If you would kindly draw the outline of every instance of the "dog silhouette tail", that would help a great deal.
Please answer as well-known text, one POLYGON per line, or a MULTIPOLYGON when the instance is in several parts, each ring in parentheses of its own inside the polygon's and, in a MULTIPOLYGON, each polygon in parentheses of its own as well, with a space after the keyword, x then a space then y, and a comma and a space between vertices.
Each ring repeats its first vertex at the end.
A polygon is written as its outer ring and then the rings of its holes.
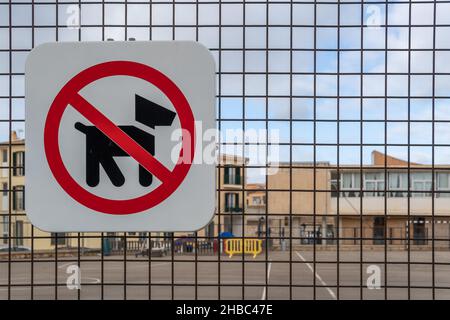
POLYGON ((76 129, 85 134, 87 134, 88 130, 88 127, 82 123, 80 122, 76 122, 74 126, 76 129))

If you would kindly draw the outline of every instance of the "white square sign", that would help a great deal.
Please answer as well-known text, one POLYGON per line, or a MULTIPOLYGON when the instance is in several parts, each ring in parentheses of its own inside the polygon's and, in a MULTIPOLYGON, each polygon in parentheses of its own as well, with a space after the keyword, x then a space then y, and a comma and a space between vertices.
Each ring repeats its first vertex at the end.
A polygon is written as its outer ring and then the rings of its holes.
POLYGON ((215 135, 205 133, 215 129, 215 64, 210 52, 199 43, 184 41, 158 42, 133 42, 48 43, 34 48, 26 61, 25 81, 26 85, 26 212, 33 225, 48 232, 129 231, 194 231, 203 227, 213 218, 215 205, 215 135))

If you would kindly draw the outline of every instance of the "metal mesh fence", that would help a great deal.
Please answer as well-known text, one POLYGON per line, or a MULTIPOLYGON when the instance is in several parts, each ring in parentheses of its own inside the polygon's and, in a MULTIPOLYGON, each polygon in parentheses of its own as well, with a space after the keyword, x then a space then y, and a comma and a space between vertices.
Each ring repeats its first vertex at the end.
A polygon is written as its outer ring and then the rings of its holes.
POLYGON ((441 299, 450 297, 450 251, 449 172, 450 70, 447 63, 450 56, 450 1, 200 1, 108 1, 0 0, 0 133, 2 137, 1 193, 0 299, 431 299, 441 299), (27 55, 34 46, 51 41, 105 41, 109 40, 196 40, 208 47, 216 59, 218 150, 216 216, 209 225, 195 233, 161 233, 47 234, 33 227, 26 218, 25 197, 24 67, 27 55), (81 289, 71 289, 72 264, 81 269, 81 289), (257 132, 257 139, 250 139, 247 132, 257 132), (250 247, 261 240, 261 250, 250 247), (269 132, 277 132, 277 139, 273 140, 269 132))

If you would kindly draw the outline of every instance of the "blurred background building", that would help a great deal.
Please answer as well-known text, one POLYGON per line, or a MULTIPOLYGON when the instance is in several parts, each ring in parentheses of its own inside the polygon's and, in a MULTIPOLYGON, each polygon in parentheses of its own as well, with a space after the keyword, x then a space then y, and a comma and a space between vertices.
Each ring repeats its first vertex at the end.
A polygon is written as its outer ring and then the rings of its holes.
MULTIPOLYGON (((280 163, 276 172, 267 176, 267 183, 247 182, 247 158, 226 154, 220 156, 217 172, 217 204, 215 218, 195 235, 190 233, 175 233, 175 238, 201 241, 207 243, 219 238, 242 237, 267 238, 265 245, 274 250, 284 250, 290 245, 295 247, 313 245, 331 249, 339 242, 341 249, 351 249, 363 245, 367 246, 388 245, 390 249, 403 250, 410 246, 417 249, 431 247, 430 237, 435 238, 435 249, 449 249, 450 227, 450 173, 439 168, 406 161, 373 150, 371 165, 343 165, 338 167, 326 162, 304 162, 280 163)), ((2 251, 7 253, 9 234, 13 251, 25 252, 33 249, 38 252, 53 252, 56 246, 63 252, 79 246, 87 252, 101 249, 102 241, 99 233, 90 234, 49 234, 31 226, 25 214, 25 141, 13 130, 11 148, 6 144, 0 146, 2 165, 0 180, 3 194, 0 198, 2 241, 2 251)), ((125 242, 129 251, 139 250, 142 240, 149 237, 148 233, 112 233, 103 235, 108 239, 108 247, 114 250, 123 250, 125 242)), ((152 233, 156 241, 166 241, 171 238, 172 234, 152 233)))

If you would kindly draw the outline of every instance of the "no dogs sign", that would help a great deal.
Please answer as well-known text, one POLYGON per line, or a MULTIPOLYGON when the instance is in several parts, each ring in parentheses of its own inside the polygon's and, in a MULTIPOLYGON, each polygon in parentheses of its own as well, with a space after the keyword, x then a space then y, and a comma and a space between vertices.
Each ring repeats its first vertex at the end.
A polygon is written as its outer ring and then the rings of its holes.
POLYGON ((194 42, 124 42, 52 43, 39 46, 31 52, 26 65, 26 107, 27 157, 26 206, 28 215, 32 223, 43 230, 55 232, 82 231, 192 231, 205 226, 213 217, 215 200, 215 169, 213 161, 204 161, 202 131, 215 129, 215 72, 213 59, 208 50, 194 42))

